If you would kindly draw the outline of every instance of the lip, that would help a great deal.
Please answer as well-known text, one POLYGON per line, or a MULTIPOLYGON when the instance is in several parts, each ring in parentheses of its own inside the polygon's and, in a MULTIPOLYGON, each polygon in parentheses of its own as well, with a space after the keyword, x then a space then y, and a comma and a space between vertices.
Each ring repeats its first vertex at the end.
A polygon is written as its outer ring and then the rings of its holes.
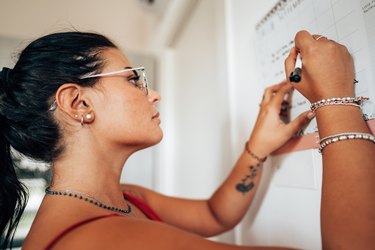
POLYGON ((158 111, 156 114, 152 116, 152 119, 159 119, 160 115, 160 114, 158 111))

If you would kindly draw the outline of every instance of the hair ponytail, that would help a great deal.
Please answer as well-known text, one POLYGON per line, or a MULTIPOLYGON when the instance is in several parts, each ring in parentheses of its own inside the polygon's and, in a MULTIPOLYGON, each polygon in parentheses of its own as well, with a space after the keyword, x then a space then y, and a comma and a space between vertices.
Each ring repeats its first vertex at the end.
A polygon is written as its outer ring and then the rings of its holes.
MULTIPOLYGON (((0 242, 0 249, 6 249, 10 246, 11 248, 14 234, 27 202, 27 193, 23 184, 19 181, 17 177, 13 160, 12 160, 10 144, 6 138, 5 134, 7 130, 7 125, 6 118, 2 115, 0 115, 0 231, 1 235, 0 242)), ((0 78, 0 84, 3 85, 4 81, 0 78)))
POLYGON ((14 233, 26 204, 27 194, 24 187, 17 178, 14 164, 12 160, 11 148, 25 156, 45 162, 52 162, 60 156, 64 149, 64 143, 61 143, 62 137, 62 130, 50 109, 55 93, 63 83, 75 83, 85 87, 94 86, 98 80, 93 78, 85 79, 81 77, 89 73, 100 73, 105 63, 101 53, 108 48, 117 48, 109 39, 99 34, 80 32, 64 32, 47 35, 32 42, 22 51, 13 69, 3 68, 0 73, 0 231, 1 235, 0 242, 0 248, 5 249, 14 237, 14 233))

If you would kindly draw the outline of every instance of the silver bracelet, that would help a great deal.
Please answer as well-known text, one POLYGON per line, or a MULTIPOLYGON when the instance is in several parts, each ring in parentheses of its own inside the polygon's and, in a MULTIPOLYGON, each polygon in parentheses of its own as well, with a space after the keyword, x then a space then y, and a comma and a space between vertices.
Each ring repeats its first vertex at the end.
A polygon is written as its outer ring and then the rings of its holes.
POLYGON ((316 111, 318 108, 322 108, 322 107, 335 105, 338 106, 352 106, 356 107, 361 108, 361 105, 354 102, 353 103, 349 102, 333 101, 329 102, 325 102, 321 104, 310 108, 312 112, 316 113, 316 111))
POLYGON ((310 109, 314 112, 319 108, 324 106, 331 105, 350 105, 360 107, 363 101, 369 100, 369 98, 361 96, 357 97, 350 97, 338 98, 340 97, 335 98, 323 99, 314 103, 311 104, 310 109))
POLYGON ((342 133, 329 136, 322 138, 319 142, 320 146, 319 148, 319 152, 322 153, 323 149, 328 145, 332 143, 334 143, 340 141, 354 139, 363 139, 373 141, 371 142, 375 143, 375 136, 369 133, 368 133, 349 132, 345 133, 342 133))

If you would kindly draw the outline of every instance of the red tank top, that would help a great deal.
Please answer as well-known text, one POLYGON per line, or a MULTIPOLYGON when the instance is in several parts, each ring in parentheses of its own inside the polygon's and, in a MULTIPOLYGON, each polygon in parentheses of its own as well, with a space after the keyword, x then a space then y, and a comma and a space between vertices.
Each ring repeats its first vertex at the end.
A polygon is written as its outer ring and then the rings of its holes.
MULTIPOLYGON (((117 216, 121 216, 123 215, 115 214, 106 214, 108 215, 103 215, 87 219, 83 221, 74 224, 69 227, 56 236, 47 246, 45 249, 48 250, 52 248, 59 240, 72 231, 77 228, 81 226, 92 222, 98 220, 117 216)), ((141 200, 137 198, 136 197, 126 193, 123 193, 125 199, 129 201, 134 204, 137 208, 141 210, 148 219, 158 221, 162 221, 160 217, 145 203, 141 200)))

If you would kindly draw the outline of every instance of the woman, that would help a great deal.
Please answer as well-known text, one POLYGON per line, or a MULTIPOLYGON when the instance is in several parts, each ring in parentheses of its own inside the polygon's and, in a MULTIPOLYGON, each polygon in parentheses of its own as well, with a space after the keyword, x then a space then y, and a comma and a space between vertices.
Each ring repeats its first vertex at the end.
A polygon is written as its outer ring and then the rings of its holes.
MULTIPOLYGON (((33 42, 23 51, 13 70, 3 69, 1 101, 3 148, 3 170, 14 185, 2 184, 2 198, 7 201, 7 193, 24 194, 14 175, 14 171, 9 155, 9 145, 26 155, 41 160, 52 162, 53 178, 24 245, 24 249, 249 249, 257 248, 226 245, 206 240, 199 236, 212 236, 230 229, 239 222, 247 210, 254 196, 261 173, 261 167, 267 156, 282 145, 313 117, 313 113, 307 111, 288 124, 282 122, 279 115, 284 96, 292 90, 291 84, 284 82, 266 89, 257 122, 248 142, 228 178, 208 200, 196 201, 167 197, 138 186, 120 185, 120 175, 124 164, 132 153, 158 143, 163 136, 159 126, 160 120, 156 105, 160 100, 159 94, 148 89, 144 69, 134 67, 112 42, 100 35, 88 33, 69 32, 48 35, 33 42), (269 137, 270 130, 274 136, 269 137)), ((342 74, 332 74, 329 84, 333 86, 325 93, 318 80, 326 74, 307 64, 313 46, 323 46, 329 51, 341 46, 333 42, 318 43, 307 32, 296 36, 296 42, 305 62, 302 82, 295 86, 313 102, 320 97, 334 96, 343 85, 349 91, 344 94, 354 94, 348 80, 340 81, 340 86, 334 85, 342 74), (309 39, 311 44, 303 44, 309 39)), ((323 203, 323 236, 327 235, 325 244, 335 244, 335 237, 330 230, 334 224, 330 216, 324 217, 324 213, 330 214, 334 209, 328 204, 323 203)), ((23 202, 20 198, 7 206, 16 207, 18 212, 2 217, 2 225, 9 224, 8 240, 22 212, 23 202)), ((353 75, 351 60, 346 50, 341 49, 336 56, 346 57, 340 65, 328 65, 339 70, 346 66, 348 77, 353 75)), ((324 191, 323 196, 335 200, 334 193, 341 189, 339 181, 333 181, 328 170, 327 177, 333 187, 324 191)), ((328 158, 340 151, 335 144, 328 146, 324 153, 328 158)), ((354 144, 374 153, 373 144, 359 140, 354 144)), ((292 51, 286 62, 287 72, 291 72, 296 51, 292 51)), ((352 115, 354 125, 364 129, 363 121, 352 115)), ((325 165, 334 165, 334 160, 325 159, 325 165)), ((326 122, 327 127, 335 131, 335 126, 326 122)), ((324 113, 319 110, 318 115, 324 120, 324 113)), ((356 157, 361 157, 361 152, 355 151, 356 157)), ((7 210, 4 202, 1 210, 7 210)))

